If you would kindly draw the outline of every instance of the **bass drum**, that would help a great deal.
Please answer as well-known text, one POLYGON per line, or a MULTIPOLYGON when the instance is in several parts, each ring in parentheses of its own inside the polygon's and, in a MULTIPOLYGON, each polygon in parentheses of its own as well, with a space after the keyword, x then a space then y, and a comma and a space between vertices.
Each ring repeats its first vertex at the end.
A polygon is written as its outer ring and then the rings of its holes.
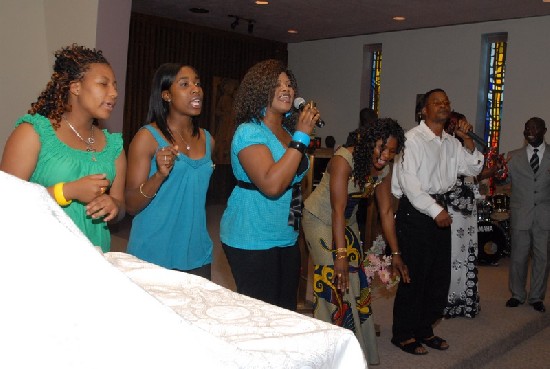
POLYGON ((478 222, 479 221, 488 221, 491 219, 491 215, 493 212, 493 206, 491 200, 480 199, 476 201, 478 222))
POLYGON ((492 203, 494 210, 491 214, 490 218, 498 222, 507 220, 510 216, 509 211, 510 213, 510 199, 508 195, 504 194, 497 194, 492 197, 492 203))
POLYGON ((480 221, 478 224, 478 262, 485 264, 495 264, 500 258, 502 253, 506 246, 507 242, 506 235, 503 229, 499 225, 489 221, 480 221))

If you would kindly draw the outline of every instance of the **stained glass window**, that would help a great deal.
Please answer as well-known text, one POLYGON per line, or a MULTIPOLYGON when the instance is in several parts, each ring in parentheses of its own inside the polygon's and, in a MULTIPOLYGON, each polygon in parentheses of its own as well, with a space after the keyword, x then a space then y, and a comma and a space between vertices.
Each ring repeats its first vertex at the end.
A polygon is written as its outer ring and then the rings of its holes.
POLYGON ((362 82, 363 90, 361 100, 361 104, 362 108, 367 107, 373 109, 379 115, 380 101, 381 75, 382 57, 382 45, 378 44, 364 45, 363 70, 363 75, 362 82))
POLYGON ((369 103, 369 107, 375 111, 378 116, 379 110, 380 88, 380 78, 382 59, 382 49, 373 52, 372 57, 371 73, 370 84, 369 103))
POLYGON ((494 148, 498 151, 499 145, 502 115, 504 91, 505 70, 507 39, 506 34, 497 34, 487 37, 488 48, 487 69, 486 99, 485 108, 485 124, 484 137, 485 141, 489 147, 494 148))

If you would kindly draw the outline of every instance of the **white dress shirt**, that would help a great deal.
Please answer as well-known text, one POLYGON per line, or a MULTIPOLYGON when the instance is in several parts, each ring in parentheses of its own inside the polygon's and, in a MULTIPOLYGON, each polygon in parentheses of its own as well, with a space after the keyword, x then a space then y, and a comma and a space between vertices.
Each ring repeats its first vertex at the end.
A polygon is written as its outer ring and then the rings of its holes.
POLYGON ((444 209, 429 195, 447 193, 456 182, 458 175, 464 175, 475 176, 481 172, 484 162, 483 154, 476 150, 470 154, 456 138, 443 131, 441 138, 435 134, 422 120, 419 125, 406 132, 405 148, 401 154, 394 159, 394 168, 391 187, 394 195, 400 199, 404 194, 414 207, 422 213, 434 218, 444 209))

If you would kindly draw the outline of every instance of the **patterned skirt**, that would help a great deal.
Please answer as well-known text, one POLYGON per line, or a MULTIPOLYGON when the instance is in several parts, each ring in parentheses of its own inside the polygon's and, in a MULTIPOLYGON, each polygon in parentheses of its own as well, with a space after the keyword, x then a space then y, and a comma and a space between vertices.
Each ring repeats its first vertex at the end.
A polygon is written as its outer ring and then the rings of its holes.
POLYGON ((346 227, 345 235, 348 258, 350 288, 345 294, 338 290, 333 282, 335 253, 332 249, 332 229, 308 211, 304 210, 302 223, 306 240, 314 266, 313 283, 314 305, 314 317, 351 330, 355 333, 369 364, 374 365, 379 364, 379 357, 371 307, 371 291, 362 265, 363 259, 363 252, 358 235, 357 223, 346 227))
POLYGON ((451 281, 449 286, 448 301, 444 311, 445 318, 461 317, 473 318, 480 312, 480 299, 478 289, 478 271, 475 264, 476 262, 478 249, 477 230, 477 215, 475 211, 470 215, 464 215, 449 208, 453 221, 451 227, 452 235, 451 281))

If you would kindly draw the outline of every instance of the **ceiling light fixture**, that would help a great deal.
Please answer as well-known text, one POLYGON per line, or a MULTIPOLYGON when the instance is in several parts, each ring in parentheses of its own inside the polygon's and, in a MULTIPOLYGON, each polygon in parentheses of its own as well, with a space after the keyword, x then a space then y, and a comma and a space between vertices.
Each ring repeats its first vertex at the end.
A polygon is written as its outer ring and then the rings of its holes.
POLYGON ((255 1, 255 4, 260 5, 268 5, 269 3, 269 1, 264 1, 259 0, 255 1))
POLYGON ((294 29, 288 29, 288 30, 287 32, 291 34, 298 34, 298 31, 294 29))
POLYGON ((253 19, 249 19, 240 17, 241 16, 233 15, 228 15, 228 17, 234 18, 234 20, 230 25, 231 29, 234 30, 237 28, 240 23, 241 20, 249 23, 248 24, 247 30, 249 34, 252 34, 254 29, 254 24, 257 22, 253 19))
POLYGON ((398 21, 404 21, 406 18, 403 16, 396 16, 392 18, 393 20, 398 21))
POLYGON ((240 17, 235 15, 228 15, 228 17, 236 18, 235 19, 230 25, 231 29, 234 30, 235 30, 238 25, 239 25, 240 17))

